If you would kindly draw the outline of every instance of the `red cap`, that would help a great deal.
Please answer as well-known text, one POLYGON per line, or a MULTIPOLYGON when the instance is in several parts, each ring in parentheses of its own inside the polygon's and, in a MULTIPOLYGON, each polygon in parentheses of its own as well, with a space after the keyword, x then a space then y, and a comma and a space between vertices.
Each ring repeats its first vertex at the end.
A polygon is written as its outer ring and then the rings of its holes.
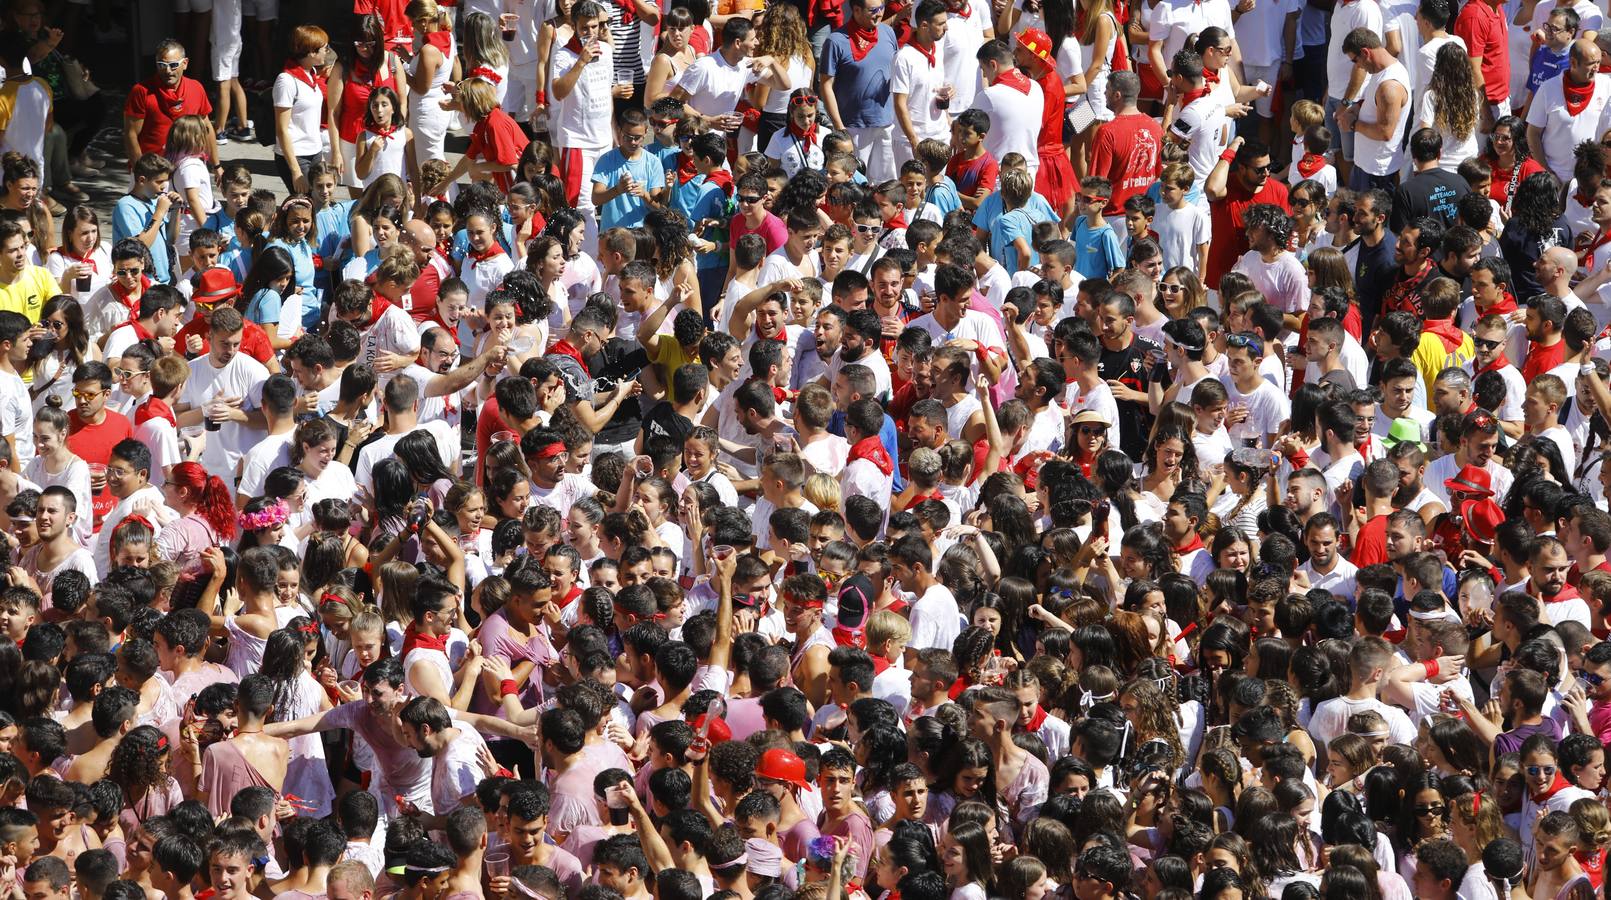
POLYGON ((1027 28, 1018 35, 1018 44, 1038 59, 1044 65, 1050 68, 1055 66, 1052 60, 1052 41, 1045 31, 1035 28, 1027 28))
POLYGON ((806 779, 806 766, 802 759, 792 751, 775 747, 763 753, 755 770, 757 776, 777 781, 782 781, 808 791, 810 786, 806 779))
POLYGON ((202 272, 198 277, 192 296, 193 302, 203 305, 212 305, 232 299, 240 294, 241 289, 230 269, 223 267, 212 267, 202 272))
POLYGON ((1491 544, 1495 541, 1497 529, 1506 519, 1503 509, 1490 497, 1476 500, 1468 500, 1462 503, 1459 509, 1465 531, 1481 543, 1491 544))
POLYGON ((1443 486, 1452 494, 1461 493, 1477 497, 1493 497, 1493 492, 1490 474, 1486 469, 1472 465, 1465 465, 1456 476, 1445 481, 1443 486))

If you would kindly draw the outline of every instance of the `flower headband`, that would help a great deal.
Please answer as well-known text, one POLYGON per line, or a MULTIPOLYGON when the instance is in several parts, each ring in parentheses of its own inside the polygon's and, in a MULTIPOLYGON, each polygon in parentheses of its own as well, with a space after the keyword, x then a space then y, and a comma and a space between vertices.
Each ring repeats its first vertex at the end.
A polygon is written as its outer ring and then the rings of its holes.
POLYGON ((244 531, 261 531, 284 523, 288 520, 289 512, 288 506, 282 498, 269 506, 256 512, 249 513, 243 512, 238 515, 238 526, 244 531))

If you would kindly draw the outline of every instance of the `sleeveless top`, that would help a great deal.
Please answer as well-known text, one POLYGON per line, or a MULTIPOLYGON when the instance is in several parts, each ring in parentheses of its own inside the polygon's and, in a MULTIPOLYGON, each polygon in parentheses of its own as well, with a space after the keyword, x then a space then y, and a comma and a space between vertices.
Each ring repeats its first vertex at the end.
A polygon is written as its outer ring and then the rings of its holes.
MULTIPOLYGON (((426 34, 427 43, 437 47, 443 57, 443 62, 437 69, 427 90, 423 92, 411 92, 410 103, 413 108, 425 108, 424 103, 428 100, 434 102, 446 98, 444 87, 451 77, 453 60, 456 54, 455 41, 450 30, 426 34)), ((422 52, 416 55, 410 63, 410 73, 416 72, 423 53, 423 47, 422 52)))
MULTIPOLYGON (((397 92, 396 73, 393 68, 393 59, 388 52, 383 59, 384 77, 377 77, 378 71, 359 61, 355 62, 344 84, 338 119, 338 130, 341 140, 348 143, 355 143, 362 129, 370 95, 376 87, 387 87, 397 92)), ((402 120, 406 111, 398 109, 393 112, 394 120, 402 120)))

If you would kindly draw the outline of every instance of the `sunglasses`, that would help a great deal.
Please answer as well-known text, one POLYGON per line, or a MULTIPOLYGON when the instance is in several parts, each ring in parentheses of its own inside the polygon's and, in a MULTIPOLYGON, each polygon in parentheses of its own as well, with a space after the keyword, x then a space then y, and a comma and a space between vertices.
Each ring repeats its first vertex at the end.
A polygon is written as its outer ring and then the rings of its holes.
POLYGON ((106 391, 93 391, 89 392, 73 390, 72 395, 75 400, 84 401, 92 400, 102 395, 106 391))
POLYGON ((760 202, 763 198, 758 195, 739 195, 736 199, 741 204, 749 205, 760 202))
POLYGON ((1244 349, 1252 349, 1261 347, 1261 341, 1256 336, 1247 334, 1238 334, 1227 335, 1226 340, 1228 345, 1244 349))
POLYGON ((1488 340, 1473 338, 1474 347, 1481 350, 1491 350, 1500 346, 1504 342, 1496 340, 1488 340))
POLYGON ((1250 171, 1257 174, 1268 174, 1272 168, 1272 164, 1268 163, 1260 166, 1249 165, 1245 167, 1250 171))
POLYGON ((814 105, 818 103, 818 98, 814 95, 806 94, 792 97, 790 101, 790 106, 799 106, 814 105))
POLYGON ((1446 805, 1441 803, 1435 804, 1424 804, 1415 806, 1415 814, 1422 817, 1429 816, 1438 816, 1443 815, 1446 811, 1446 805))
POLYGON ((1543 766, 1527 766, 1524 771, 1528 777, 1551 777, 1557 772, 1557 767, 1553 765, 1543 766))
POLYGON ((1581 672, 1579 676, 1589 687, 1597 687, 1605 682, 1605 678, 1596 674, 1588 672, 1581 672))
POLYGON ((1311 200, 1304 198, 1291 198, 1290 203, 1294 208, 1301 207, 1308 207, 1314 205, 1311 200))
POLYGON ((1106 434, 1107 430, 1105 427, 1094 425, 1083 425, 1078 428, 1078 433, 1083 436, 1100 436, 1106 434))
POLYGON ((1184 286, 1177 284, 1159 284, 1158 288, 1160 292, 1170 294, 1177 294, 1184 292, 1184 286))
POLYGON ((183 59, 177 62, 157 61, 156 66, 160 69, 166 71, 175 71, 181 68, 187 60, 183 59))
POLYGON ((115 377, 121 380, 126 380, 146 373, 120 368, 121 367, 112 369, 115 377))
POLYGON ((881 225, 873 225, 857 224, 855 227, 857 232, 861 234, 874 234, 880 231, 882 227, 881 225))
POLYGON ((114 275, 122 277, 137 277, 143 274, 143 268, 118 268, 114 270, 114 275))

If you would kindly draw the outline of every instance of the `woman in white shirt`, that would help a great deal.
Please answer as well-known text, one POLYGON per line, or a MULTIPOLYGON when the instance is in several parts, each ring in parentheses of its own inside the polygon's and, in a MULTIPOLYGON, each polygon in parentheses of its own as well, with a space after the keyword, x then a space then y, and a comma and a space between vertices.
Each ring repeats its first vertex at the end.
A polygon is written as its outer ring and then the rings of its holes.
POLYGON ((1466 50, 1457 43, 1449 42, 1438 50, 1431 76, 1418 104, 1416 119, 1416 128, 1434 128, 1439 134, 1444 146, 1438 166, 1447 172, 1455 172, 1461 162, 1478 155, 1477 126, 1482 101, 1466 50))
POLYGON ((74 205, 62 218, 61 244, 46 257, 45 265, 48 272, 64 290, 70 293, 81 303, 85 303, 97 291, 108 283, 112 276, 112 264, 107 248, 102 244, 99 219, 94 209, 88 205, 74 205))
POLYGON ((445 159, 443 145, 447 130, 455 114, 441 108, 441 103, 448 98, 444 87, 453 77, 456 63, 452 31, 434 0, 412 0, 406 8, 415 30, 415 54, 409 66, 409 122, 414 138, 414 160, 416 165, 432 159, 445 159))
MULTIPOLYGON (((290 41, 289 63, 273 82, 272 96, 275 113, 276 143, 276 168, 290 193, 305 193, 309 190, 305 171, 325 155, 325 139, 321 124, 334 133, 337 127, 333 113, 326 108, 326 81, 322 71, 328 60, 328 35, 318 26, 302 25, 293 30, 290 41)), ((334 150, 334 168, 339 171, 343 166, 338 145, 334 150)))
POLYGON ((476 77, 488 82, 492 86, 499 105, 503 104, 508 88, 509 58, 493 19, 483 13, 470 13, 464 20, 462 31, 464 41, 461 66, 465 78, 476 77))
POLYGON ((755 135, 755 149, 765 149, 773 134, 783 129, 787 123, 790 97, 794 90, 810 87, 814 79, 815 61, 802 19, 797 8, 787 4, 775 4, 769 8, 759 29, 757 54, 774 57, 787 76, 787 89, 779 90, 759 81, 748 88, 750 102, 762 111, 755 135))

